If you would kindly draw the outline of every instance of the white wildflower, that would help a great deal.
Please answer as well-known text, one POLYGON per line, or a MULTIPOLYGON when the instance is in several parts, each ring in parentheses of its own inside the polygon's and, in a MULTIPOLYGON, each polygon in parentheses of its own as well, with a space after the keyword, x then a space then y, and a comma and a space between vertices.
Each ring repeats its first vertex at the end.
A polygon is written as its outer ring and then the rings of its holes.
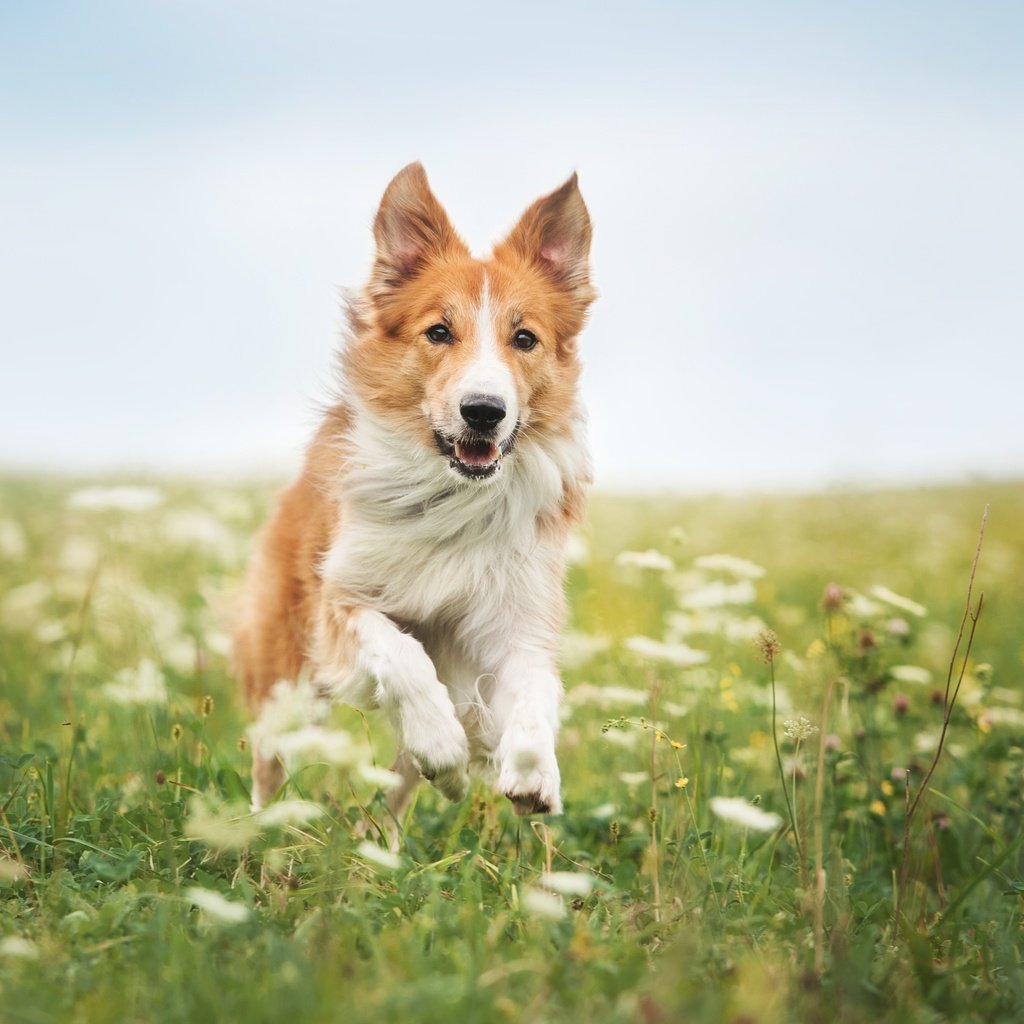
POLYGON ((69 496, 68 503, 70 508, 100 511, 113 510, 129 512, 139 512, 151 509, 163 503, 164 494, 157 488, 145 486, 119 485, 110 487, 96 486, 77 489, 69 496))
POLYGON ((784 731, 784 735, 791 740, 801 742, 808 739, 819 731, 818 726, 814 724, 806 716, 801 714, 794 719, 786 719, 783 724, 784 731))
POLYGON ((6 857, 0 857, 0 885, 9 885, 23 880, 28 877, 28 872, 25 866, 21 863, 6 857))
POLYGON ((168 695, 163 675, 155 664, 150 659, 143 659, 136 668, 125 668, 119 671, 115 677, 115 681, 104 685, 102 692, 106 698, 116 703, 128 705, 135 704, 166 703, 168 695))
POLYGON ((524 911, 533 916, 553 920, 562 919, 566 914, 564 903, 559 895, 529 886, 524 886, 520 893, 520 904, 524 911))
POLYGON ((358 771, 362 778, 381 789, 386 790, 395 788, 403 782, 402 776, 398 773, 373 764, 363 764, 359 766, 358 771))
POLYGON ((251 912, 247 906, 239 902, 229 900, 216 891, 197 887, 192 887, 185 890, 183 894, 186 900, 204 912, 207 917, 216 922, 226 924, 242 923, 250 918, 251 912))
POLYGON ((1009 726, 1017 729, 1024 727, 1024 712, 1019 708, 996 706, 987 709, 984 714, 989 724, 996 726, 1009 726))
POLYGON ((222 805, 209 799, 196 795, 189 801, 189 813, 185 825, 185 835, 189 838, 198 840, 212 849, 221 851, 245 849, 260 832, 260 825, 255 816, 249 814, 247 809, 240 805, 222 805))
POLYGON ((765 569, 758 565, 748 560, 727 554, 711 554, 697 557, 694 563, 697 568, 709 571, 718 571, 727 573, 735 577, 753 580, 763 578, 765 574, 765 569))
POLYGON ((40 617, 42 607, 52 597, 52 589, 48 583, 42 580, 34 580, 7 591, 0 600, 0 616, 5 626, 23 629, 31 628, 40 617))
POLYGON ((259 811, 253 816, 261 825, 272 826, 303 825, 323 817, 326 813, 325 809, 320 805, 311 801, 298 799, 278 801, 259 811))
POLYGON ((9 957, 30 960, 38 959, 40 954, 36 944, 20 936, 10 935, 0 940, 0 957, 9 957))
POLYGON ((682 608, 690 610, 716 608, 728 605, 739 605, 753 603, 756 599, 756 590, 751 579, 742 579, 732 584, 721 581, 714 581, 692 591, 683 590, 680 594, 679 601, 682 608))
POLYGON ((584 896, 590 893, 594 885, 594 878, 588 874, 566 871, 552 871, 541 873, 540 882, 542 887, 565 896, 584 896))
POLYGON ((633 653, 645 658, 666 662, 681 667, 689 667, 702 664, 709 660, 709 655, 705 652, 693 649, 682 643, 663 642, 643 636, 632 636, 625 641, 625 647, 633 653))
POLYGON ((585 539, 578 533, 574 532, 569 535, 566 545, 566 558, 568 563, 574 565, 585 564, 589 561, 590 557, 589 547, 585 539))
POLYGON ((609 802, 590 809, 589 814, 592 818, 603 821, 610 820, 615 816, 617 809, 615 804, 609 802))
POLYGON ((649 699, 647 691, 619 686, 599 686, 587 683, 581 683, 570 689, 567 700, 572 704, 579 704, 588 708, 595 707, 603 708, 622 705, 646 705, 649 699))
POLYGON ((648 569, 661 572, 667 572, 673 570, 674 566, 673 560, 661 552, 654 549, 649 549, 645 551, 623 551, 616 556, 615 562, 617 566, 625 568, 648 569))
POLYGON ((388 870, 396 870, 401 867, 402 861, 399 855, 383 848, 368 840, 365 840, 358 845, 355 852, 363 860, 376 867, 388 870))
POLYGON ((568 631, 562 634, 559 660, 562 666, 568 668, 579 668, 610 647, 610 640, 607 636, 587 634, 579 631, 568 631))
POLYGON ((924 617, 927 613, 927 609, 919 603, 898 594, 883 586, 873 586, 870 593, 877 599, 918 617, 924 617))
POLYGON ((250 730, 250 736, 260 744, 260 750, 266 755, 277 754, 289 765, 323 763, 339 766, 352 765, 359 760, 360 752, 347 732, 318 725, 307 725, 294 731, 275 735, 259 734, 257 726, 250 730))
POLYGON ((846 611, 855 619, 869 619, 881 615, 883 610, 881 605, 867 597, 855 591, 847 591, 846 611))
POLYGON ((28 551, 27 539, 23 530, 16 521, 9 519, 0 519, 0 558, 15 562, 23 560, 26 556, 28 551))
POLYGON ((222 562, 229 563, 238 561, 244 553, 244 546, 236 535, 213 516, 200 508, 173 510, 164 517, 162 534, 170 543, 181 548, 202 549, 222 562))
POLYGON ((927 669, 922 667, 911 665, 897 665, 890 668, 890 674, 896 681, 907 683, 914 683, 924 685, 930 684, 932 680, 932 673, 927 669))
POLYGON ((717 796, 710 799, 709 805, 712 812, 723 820, 756 831, 772 831, 782 824, 781 816, 773 812, 767 812, 741 798, 734 798, 717 796))
POLYGON ((100 560, 101 554, 101 547, 94 539, 73 535, 67 538, 61 547, 58 557, 58 567, 61 572, 78 580, 88 578, 95 570, 100 560))
POLYGON ((619 779, 628 786, 636 786, 650 782, 650 777, 648 773, 641 771, 635 772, 623 772, 619 774, 619 779))

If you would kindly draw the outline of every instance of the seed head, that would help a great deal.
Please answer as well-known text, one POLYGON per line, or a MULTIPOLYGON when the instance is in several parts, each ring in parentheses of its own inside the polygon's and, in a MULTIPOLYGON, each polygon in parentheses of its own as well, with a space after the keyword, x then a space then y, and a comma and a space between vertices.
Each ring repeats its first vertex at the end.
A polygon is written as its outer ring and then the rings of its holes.
POLYGON ((756 641, 756 645, 765 663, 772 663, 781 650, 781 646, 777 636, 773 630, 766 630, 760 633, 756 641))
POLYGON ((212 695, 207 695, 203 697, 201 705, 201 714, 203 718, 207 717, 212 713, 214 706, 214 701, 212 695))

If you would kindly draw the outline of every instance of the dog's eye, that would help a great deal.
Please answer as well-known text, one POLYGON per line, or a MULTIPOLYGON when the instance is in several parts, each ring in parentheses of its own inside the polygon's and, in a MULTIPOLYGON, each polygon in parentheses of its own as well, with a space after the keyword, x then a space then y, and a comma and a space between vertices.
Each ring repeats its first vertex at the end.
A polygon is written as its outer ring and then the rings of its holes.
POLYGON ((522 351, 530 351, 537 345, 538 340, 535 334, 528 330, 523 329, 516 332, 512 339, 513 346, 522 351))
POLYGON ((435 344, 451 344, 453 340, 451 333, 448 327, 439 323, 428 328, 425 333, 428 339, 435 344))

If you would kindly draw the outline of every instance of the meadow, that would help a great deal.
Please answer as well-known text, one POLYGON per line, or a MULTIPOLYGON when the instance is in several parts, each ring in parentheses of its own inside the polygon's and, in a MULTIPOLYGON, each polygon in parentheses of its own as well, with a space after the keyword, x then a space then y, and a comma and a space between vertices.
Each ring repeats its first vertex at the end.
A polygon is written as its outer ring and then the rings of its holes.
POLYGON ((565 815, 521 820, 482 784, 456 806, 423 785, 401 823, 389 823, 384 802, 392 753, 385 721, 339 706, 327 726, 309 731, 297 713, 278 723, 293 755, 288 789, 260 815, 248 813, 248 723, 228 668, 230 601, 273 488, 164 480, 129 485, 11 476, 0 481, 0 1022, 400 1021, 405 1022, 857 1022, 1020 1021, 1024 1016, 1021 903, 1024 896, 1024 484, 1011 482, 873 493, 687 498, 598 496, 573 549, 563 661, 567 693, 561 746, 565 815), (991 506, 964 632, 957 645, 984 506, 991 506))

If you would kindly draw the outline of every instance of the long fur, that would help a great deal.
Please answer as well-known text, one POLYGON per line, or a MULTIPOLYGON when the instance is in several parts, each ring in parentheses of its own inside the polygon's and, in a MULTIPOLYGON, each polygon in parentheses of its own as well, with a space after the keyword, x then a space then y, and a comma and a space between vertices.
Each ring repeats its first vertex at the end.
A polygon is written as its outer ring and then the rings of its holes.
MULTIPOLYGON (((421 772, 453 800, 465 794, 469 764, 492 777, 521 813, 560 810, 559 773, 554 751, 561 691, 555 655, 563 611, 564 552, 568 531, 581 515, 590 475, 575 340, 592 297, 587 266, 591 227, 574 178, 533 205, 489 260, 474 260, 452 228, 418 164, 399 173, 386 191, 375 225, 377 252, 370 283, 350 304, 350 335, 339 356, 341 388, 308 451, 304 467, 264 530, 248 576, 245 614, 235 636, 235 663, 250 705, 258 715, 273 688, 307 675, 331 698, 386 711, 396 731, 401 751, 397 767, 408 782, 396 800, 396 812, 421 772), (482 440, 467 425, 465 404, 483 387, 509 414, 482 440), (451 343, 435 344, 426 331, 434 321, 450 325, 451 343), (533 351, 517 347, 513 337, 526 325, 540 340, 533 351)), ((253 804, 270 800, 284 778, 273 746, 254 744, 253 804)))

